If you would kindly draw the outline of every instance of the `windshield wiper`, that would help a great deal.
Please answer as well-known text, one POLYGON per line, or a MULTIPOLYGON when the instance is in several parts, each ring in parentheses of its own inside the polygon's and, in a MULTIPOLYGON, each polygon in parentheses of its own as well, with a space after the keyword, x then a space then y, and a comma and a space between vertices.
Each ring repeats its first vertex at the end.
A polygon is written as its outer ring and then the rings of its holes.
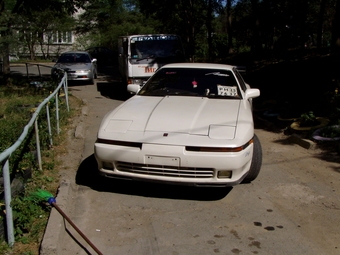
POLYGON ((136 61, 139 61, 151 58, 154 58, 154 55, 147 55, 149 56, 138 58, 137 57, 136 61))
POLYGON ((172 91, 170 92, 169 92, 165 95, 171 95, 186 96, 199 96, 199 94, 194 92, 186 91, 172 91))
POLYGON ((221 98, 226 99, 241 99, 237 96, 231 96, 223 95, 209 94, 210 95, 206 95, 203 97, 212 98, 216 98, 223 99, 221 98))

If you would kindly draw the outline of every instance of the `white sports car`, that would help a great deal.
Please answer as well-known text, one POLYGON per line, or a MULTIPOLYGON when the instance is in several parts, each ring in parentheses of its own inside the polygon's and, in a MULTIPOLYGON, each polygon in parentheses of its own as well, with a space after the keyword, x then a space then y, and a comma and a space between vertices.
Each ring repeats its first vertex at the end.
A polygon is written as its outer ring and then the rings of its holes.
POLYGON ((258 97, 261 92, 257 89, 253 89, 245 82, 235 66, 201 63, 180 63, 164 65, 152 76, 142 88, 138 85, 128 85, 128 90, 136 94, 117 108, 106 114, 100 126, 94 150, 99 169, 99 173, 103 176, 122 179, 164 182, 168 183, 201 186, 232 186, 240 183, 253 181, 259 173, 262 162, 262 151, 259 139, 254 133, 254 126, 252 112, 252 98, 258 97))

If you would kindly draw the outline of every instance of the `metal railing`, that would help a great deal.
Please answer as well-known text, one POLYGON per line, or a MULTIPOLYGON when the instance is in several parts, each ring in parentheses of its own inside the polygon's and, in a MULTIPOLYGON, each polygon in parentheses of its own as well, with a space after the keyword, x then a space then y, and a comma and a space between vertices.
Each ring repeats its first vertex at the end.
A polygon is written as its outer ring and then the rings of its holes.
POLYGON ((39 170, 42 170, 42 163, 40 145, 38 119, 39 114, 43 107, 46 107, 47 122, 48 124, 49 140, 51 147, 53 144, 50 117, 49 103, 51 99, 55 98, 56 114, 56 126, 57 134, 61 133, 60 132, 59 123, 59 107, 58 103, 59 91, 63 88, 65 96, 67 108, 69 112, 68 89, 67 78, 67 74, 65 71, 64 75, 56 89, 51 93, 49 97, 45 98, 44 100, 36 109, 27 125, 25 126, 23 131, 21 135, 15 143, 0 154, 0 161, 2 164, 2 168, 4 183, 4 191, 6 214, 7 233, 8 243, 9 246, 12 247, 14 243, 14 236, 13 217, 11 203, 11 189, 10 176, 9 161, 12 154, 22 143, 26 137, 29 133, 29 129, 34 125, 36 142, 37 157, 39 170))
POLYGON ((36 66, 37 68, 39 78, 40 77, 44 76, 43 75, 41 68, 42 67, 49 68, 49 69, 53 67, 51 66, 42 64, 32 63, 27 63, 26 61, 25 65, 26 67, 26 75, 28 79, 29 77, 29 66, 36 66))

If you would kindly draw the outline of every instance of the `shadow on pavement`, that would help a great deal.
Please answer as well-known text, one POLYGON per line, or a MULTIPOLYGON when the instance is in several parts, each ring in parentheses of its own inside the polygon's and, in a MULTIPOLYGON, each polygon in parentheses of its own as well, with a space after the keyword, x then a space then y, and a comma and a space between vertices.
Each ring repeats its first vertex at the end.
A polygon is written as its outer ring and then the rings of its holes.
POLYGON ((99 91, 102 96, 111 99, 124 101, 131 97, 131 94, 127 92, 127 88, 125 84, 123 84, 121 77, 118 71, 118 66, 116 65, 109 66, 102 65, 98 66, 98 78, 96 82, 97 86, 97 91, 99 91))
POLYGON ((122 85, 122 82, 118 81, 108 82, 103 82, 97 81, 97 91, 99 91, 102 96, 108 98, 116 100, 124 101, 131 97, 133 95, 130 95, 127 91, 126 86, 122 85))
POLYGON ((95 190, 102 192, 108 192, 131 195, 149 197, 174 199, 208 201, 219 200, 227 196, 232 189, 232 187, 224 188, 197 187, 162 184, 154 183, 120 180, 106 178, 99 176, 97 171, 98 167, 93 153, 92 155, 83 160, 78 169, 76 176, 76 184, 90 187, 95 190))

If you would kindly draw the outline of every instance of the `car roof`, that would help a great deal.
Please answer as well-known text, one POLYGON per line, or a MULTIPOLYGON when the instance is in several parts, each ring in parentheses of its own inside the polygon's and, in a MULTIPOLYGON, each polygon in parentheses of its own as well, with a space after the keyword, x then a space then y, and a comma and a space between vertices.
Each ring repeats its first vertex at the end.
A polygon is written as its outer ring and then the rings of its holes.
POLYGON ((171 63, 173 64, 168 64, 163 66, 162 69, 165 68, 197 68, 202 69, 200 68, 211 69, 219 69, 232 70, 235 66, 223 64, 207 63, 171 63))
POLYGON ((88 52, 84 51, 70 51, 66 52, 61 53, 63 54, 90 54, 88 52))
POLYGON ((175 36, 179 37, 178 35, 174 34, 160 34, 156 33, 154 34, 136 34, 121 36, 119 37, 141 37, 156 36, 175 36))

